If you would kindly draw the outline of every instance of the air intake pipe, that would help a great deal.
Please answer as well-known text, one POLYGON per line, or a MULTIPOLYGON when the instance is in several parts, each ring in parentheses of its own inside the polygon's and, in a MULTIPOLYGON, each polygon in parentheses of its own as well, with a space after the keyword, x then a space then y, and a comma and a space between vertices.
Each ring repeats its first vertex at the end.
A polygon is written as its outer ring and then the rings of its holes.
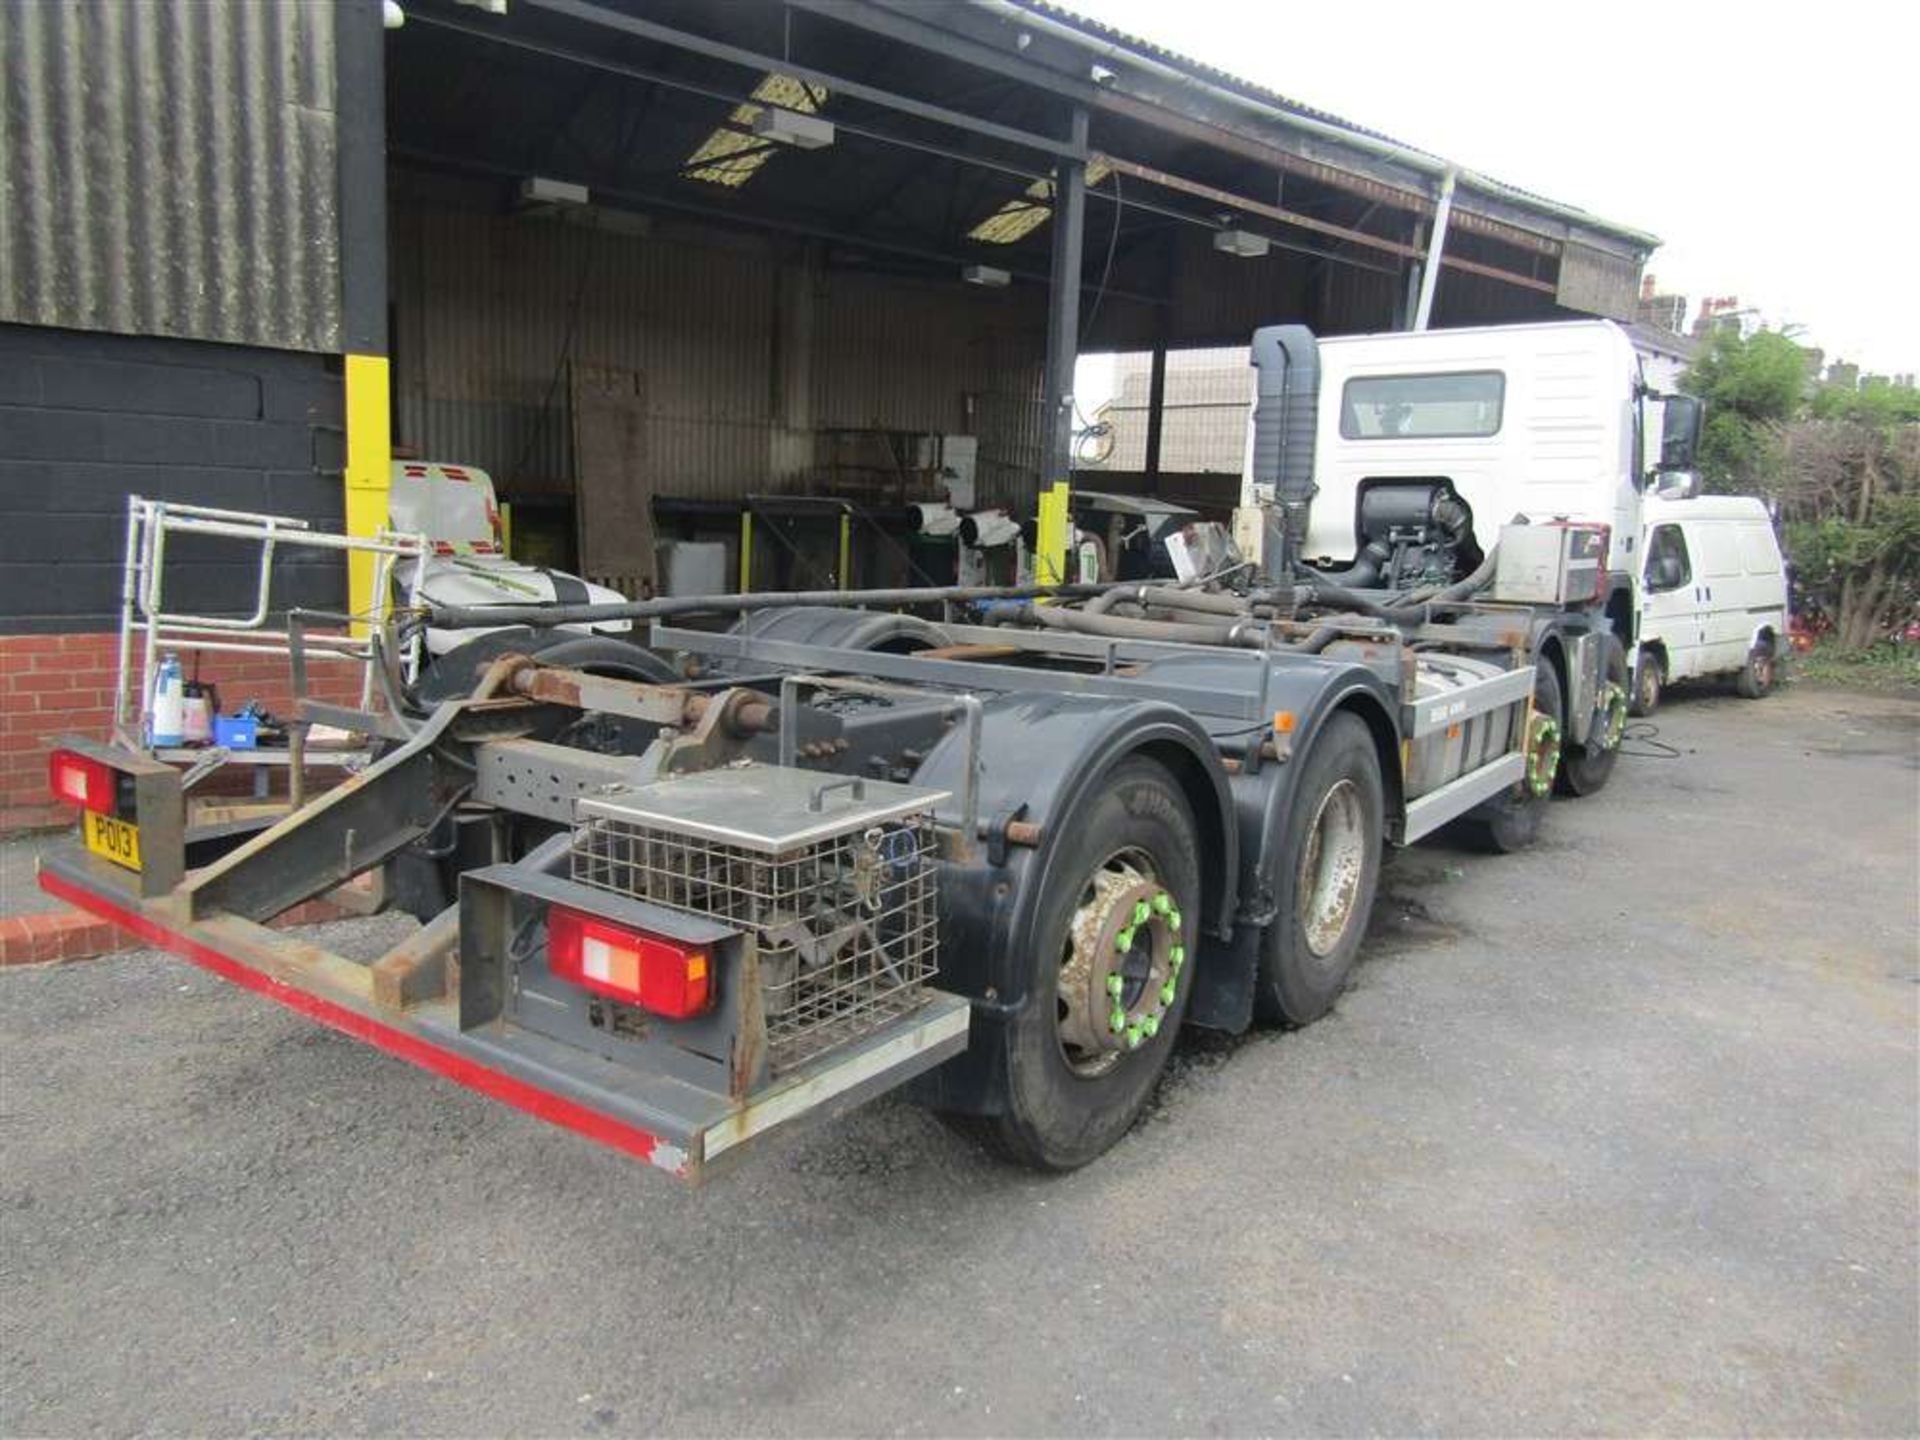
POLYGON ((1314 476, 1320 370, 1317 340, 1306 326, 1290 324, 1262 327, 1253 336, 1250 359, 1257 372, 1250 476, 1256 485, 1272 486, 1277 517, 1270 513, 1269 530, 1262 548, 1262 577, 1269 585, 1288 582, 1299 565, 1313 498, 1317 491, 1314 476))

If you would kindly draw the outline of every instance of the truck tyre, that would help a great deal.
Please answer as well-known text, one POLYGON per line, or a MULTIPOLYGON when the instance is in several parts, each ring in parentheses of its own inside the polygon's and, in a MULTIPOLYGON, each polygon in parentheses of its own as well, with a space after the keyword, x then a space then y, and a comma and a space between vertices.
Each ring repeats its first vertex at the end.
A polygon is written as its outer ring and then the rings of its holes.
POLYGON ((1537 838, 1551 792, 1564 720, 1560 684, 1550 661, 1543 656, 1536 661, 1533 702, 1534 733, 1528 737, 1528 770, 1518 787, 1476 807, 1466 817, 1481 843, 1496 853, 1515 853, 1531 846, 1537 838))
POLYGON ((1759 699, 1770 693, 1776 684, 1776 660, 1773 641, 1763 638, 1753 646, 1736 678, 1736 692, 1746 699, 1759 699))
POLYGON ((1582 797, 1598 793, 1607 784, 1618 757, 1620 743, 1628 710, 1628 670, 1625 649, 1618 637, 1609 631, 1604 640, 1603 683, 1596 701, 1586 742, 1565 747, 1556 786, 1560 793, 1582 797))
POLYGON ((1176 780, 1162 765, 1136 755, 1120 762, 1057 828, 1062 849, 1052 862, 1034 933, 1040 941, 1028 958, 1028 1001, 1011 1021, 1005 1041, 1007 1113, 961 1122, 1001 1157, 1036 1169, 1062 1172, 1084 1165, 1115 1144, 1137 1121, 1164 1069, 1191 990, 1191 949, 1199 931, 1198 839, 1192 810, 1176 780))
POLYGON ((1651 716, 1658 707, 1664 688, 1664 664, 1658 651, 1642 648, 1636 667, 1629 714, 1635 717, 1651 716))
POLYGON ((1336 714, 1314 741, 1293 794, 1277 852, 1279 912, 1263 937, 1255 995, 1257 1012, 1263 1020, 1302 1027, 1324 1016, 1347 985, 1365 933, 1378 881, 1384 824, 1384 790, 1379 759, 1368 727, 1356 715, 1336 714))

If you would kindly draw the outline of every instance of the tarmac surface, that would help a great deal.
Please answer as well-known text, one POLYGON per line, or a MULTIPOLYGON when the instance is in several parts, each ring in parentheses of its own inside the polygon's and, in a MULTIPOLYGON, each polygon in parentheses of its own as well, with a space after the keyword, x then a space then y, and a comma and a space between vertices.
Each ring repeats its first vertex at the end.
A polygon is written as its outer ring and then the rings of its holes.
MULTIPOLYGON (((1539 847, 1505 859, 1429 843, 1395 857, 1356 984, 1330 1017, 1307 1031, 1185 1043, 1149 1118, 1110 1155, 1054 1180, 1002 1168, 920 1111, 889 1099, 780 1144, 700 1191, 417 1071, 152 951, 0 974, 0 1431, 522 1434, 1719 1433, 1910 1435, 1920 1431, 1920 703, 1799 688, 1760 703, 1675 692, 1653 722, 1676 758, 1639 739, 1602 796, 1556 803, 1539 847)), ((324 926, 328 944, 379 949, 391 920, 324 926)))

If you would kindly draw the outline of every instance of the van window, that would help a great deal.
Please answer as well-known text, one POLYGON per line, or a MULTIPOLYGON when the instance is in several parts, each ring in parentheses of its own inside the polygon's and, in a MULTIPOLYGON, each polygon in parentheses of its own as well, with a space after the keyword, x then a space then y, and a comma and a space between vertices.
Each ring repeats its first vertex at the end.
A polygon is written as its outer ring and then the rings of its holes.
POLYGON ((1696 561, 1701 574, 1709 579, 1733 577, 1741 574, 1740 549, 1734 526, 1723 522, 1697 524, 1694 530, 1696 561))
POLYGON ((1747 573, 1757 575, 1776 575, 1781 569, 1781 562, 1775 537, 1770 527, 1758 523, 1739 526, 1739 543, 1743 565, 1747 573))
POLYGON ((1645 586, 1650 593, 1660 593, 1681 588, 1691 582, 1691 564, 1685 540, 1678 525, 1666 524, 1655 527, 1648 540, 1645 576, 1645 586))
POLYGON ((1351 378, 1344 385, 1340 427, 1344 439, 1484 437, 1495 435, 1501 427, 1504 396, 1504 373, 1495 371, 1351 378))

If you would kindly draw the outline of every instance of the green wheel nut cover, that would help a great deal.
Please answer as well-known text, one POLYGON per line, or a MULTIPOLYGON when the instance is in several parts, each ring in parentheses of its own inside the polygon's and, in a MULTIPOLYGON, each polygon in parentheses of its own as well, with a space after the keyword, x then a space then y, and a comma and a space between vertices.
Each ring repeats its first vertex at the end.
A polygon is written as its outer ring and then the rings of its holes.
POLYGON ((1143 1038, 1143 1025, 1137 1024, 1128 1028, 1126 1038, 1128 1048, 1138 1048, 1143 1038))
POLYGON ((1183 928, 1183 915, 1177 910, 1170 910, 1166 917, 1167 923, 1177 932, 1183 928))
POLYGON ((1176 944, 1170 948, 1169 959, 1171 967, 1176 971, 1183 965, 1186 957, 1184 946, 1176 944))
POLYGON ((1124 1009, 1116 1005, 1109 1017, 1111 1030, 1117 1034, 1123 1031, 1126 1027, 1126 1017, 1124 1009))
POLYGON ((1108 975, 1106 988, 1109 994, 1117 999, 1122 994, 1124 987, 1124 977, 1116 973, 1108 975))
POLYGON ((1159 1016, 1155 1014, 1150 1014, 1141 1020, 1141 1027, 1145 1035, 1150 1038, 1156 1035, 1159 1027, 1159 1016))
POLYGON ((1123 953, 1131 950, 1135 939, 1135 929, 1130 926, 1118 933, 1116 937, 1116 951, 1123 953))
POLYGON ((1163 1005, 1170 1006, 1173 1002, 1176 990, 1175 982, 1170 979, 1161 988, 1159 994, 1160 1001, 1163 1005))
POLYGON ((1172 903, 1171 896, 1163 890, 1154 896, 1152 902, 1152 907, 1155 912, 1163 916, 1167 915, 1172 910, 1172 903))
POLYGON ((1137 926, 1148 922, 1153 912, 1148 902, 1144 901, 1137 901, 1133 909, 1133 925, 1137 926))

